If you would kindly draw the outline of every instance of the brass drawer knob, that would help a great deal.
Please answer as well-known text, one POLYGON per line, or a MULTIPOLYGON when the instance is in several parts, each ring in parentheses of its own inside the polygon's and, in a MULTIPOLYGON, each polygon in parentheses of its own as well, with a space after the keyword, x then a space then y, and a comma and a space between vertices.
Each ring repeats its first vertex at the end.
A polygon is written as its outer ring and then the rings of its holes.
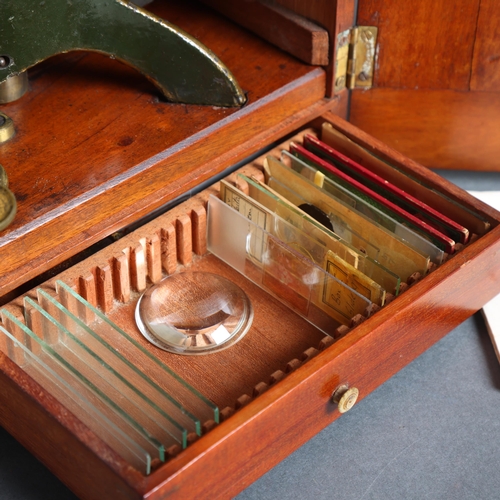
POLYGON ((344 413, 348 411, 353 407, 357 400, 359 394, 359 390, 354 387, 349 388, 347 385, 340 385, 334 392, 332 398, 332 402, 338 405, 338 409, 340 413, 344 413))

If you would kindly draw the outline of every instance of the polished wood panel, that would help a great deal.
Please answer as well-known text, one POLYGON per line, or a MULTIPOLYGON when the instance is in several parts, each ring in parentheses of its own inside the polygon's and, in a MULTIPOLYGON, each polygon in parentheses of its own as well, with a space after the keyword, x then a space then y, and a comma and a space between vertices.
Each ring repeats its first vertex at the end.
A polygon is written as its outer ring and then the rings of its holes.
POLYGON ((481 0, 477 29, 476 42, 474 48, 474 53, 471 82, 471 90, 487 91, 494 92, 500 92, 500 10, 497 0, 481 0))
POLYGON ((378 26, 378 51, 375 69, 374 86, 413 89, 445 89, 468 90, 476 32, 476 23, 480 0, 458 0, 451 2, 447 0, 421 0, 417 2, 402 2, 398 0, 359 0, 357 25, 378 26))
POLYGON ((325 91, 325 75, 322 69, 305 65, 217 15, 204 6, 179 1, 150 4, 150 8, 186 30, 214 50, 231 69, 248 95, 249 103, 240 110, 197 106, 174 105, 158 101, 155 89, 143 78, 124 65, 95 54, 72 54, 52 59, 32 71, 32 91, 19 101, 5 105, 2 109, 13 118, 18 129, 16 138, 1 146, 1 161, 9 175, 10 185, 18 200, 18 213, 12 225, 1 234, 0 296, 97 241, 191 189, 256 149, 273 140, 310 118, 312 110, 303 110, 316 105, 318 114, 336 103, 321 101, 325 91))
POLYGON ((367 92, 353 91, 351 98, 350 121, 378 139, 409 157, 430 168, 494 171, 500 171, 500 93, 380 89, 373 89, 367 92))
POLYGON ((207 4, 216 9, 223 14, 273 44, 298 58, 306 63, 314 65, 328 65, 329 59, 329 37, 327 31, 303 17, 286 8, 261 0, 247 0, 243 1, 225 0, 202 0, 207 4))

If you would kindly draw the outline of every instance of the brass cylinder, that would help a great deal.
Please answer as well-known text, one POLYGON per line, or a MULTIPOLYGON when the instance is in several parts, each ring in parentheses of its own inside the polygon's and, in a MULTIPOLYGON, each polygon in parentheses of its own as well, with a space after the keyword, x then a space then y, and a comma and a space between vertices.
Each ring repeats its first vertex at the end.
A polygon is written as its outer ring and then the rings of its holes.
POLYGON ((13 121, 8 116, 1 112, 0 113, 0 144, 7 141, 12 138, 15 134, 15 130, 13 121))
POLYGON ((11 223, 14 218, 16 214, 17 208, 17 204, 15 196, 8 188, 8 181, 6 172, 2 165, 0 165, 0 232, 4 229, 11 223))
POLYGON ((13 193, 7 188, 3 186, 0 186, 0 232, 4 229, 11 223, 15 216, 17 209, 17 205, 15 197, 13 193))
POLYGON ((11 76, 7 78, 4 82, 0 83, 0 104, 8 103, 17 100, 25 94, 29 87, 28 77, 26 70, 16 75, 11 76))
POLYGON ((7 174, 5 170, 1 164, 0 165, 0 187, 2 186, 8 188, 8 179, 7 174))

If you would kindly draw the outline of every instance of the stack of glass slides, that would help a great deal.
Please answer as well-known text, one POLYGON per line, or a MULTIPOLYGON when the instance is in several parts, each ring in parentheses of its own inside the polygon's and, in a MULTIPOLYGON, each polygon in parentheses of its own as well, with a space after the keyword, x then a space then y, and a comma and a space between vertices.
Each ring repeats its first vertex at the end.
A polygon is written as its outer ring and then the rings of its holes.
POLYGON ((204 397, 126 333, 112 323, 99 311, 59 280, 57 286, 58 300, 41 289, 37 290, 38 303, 27 297, 24 299, 25 325, 6 309, 0 311, 3 323, 7 329, 0 327, 0 348, 18 365, 73 413, 112 449, 133 466, 145 474, 149 474, 153 463, 165 461, 171 447, 183 449, 187 446, 189 433, 201 434, 202 424, 208 420, 219 421, 218 407, 204 397))

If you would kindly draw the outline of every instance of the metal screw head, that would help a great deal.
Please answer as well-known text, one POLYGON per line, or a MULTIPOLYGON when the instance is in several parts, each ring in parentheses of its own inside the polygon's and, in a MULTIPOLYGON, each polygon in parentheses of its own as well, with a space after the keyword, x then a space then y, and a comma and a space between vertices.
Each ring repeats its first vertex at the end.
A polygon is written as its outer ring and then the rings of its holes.
POLYGON ((345 86, 345 81, 347 79, 343 76, 341 76, 337 78, 335 82, 336 87, 341 87, 345 86))
POLYGON ((373 37, 373 35, 371 31, 369 30, 365 30, 361 32, 361 36, 363 40, 364 41, 368 41, 372 39, 373 37))
POLYGON ((358 79, 363 82, 368 80, 369 78, 369 74, 368 76, 365 72, 361 72, 358 76, 358 79))

